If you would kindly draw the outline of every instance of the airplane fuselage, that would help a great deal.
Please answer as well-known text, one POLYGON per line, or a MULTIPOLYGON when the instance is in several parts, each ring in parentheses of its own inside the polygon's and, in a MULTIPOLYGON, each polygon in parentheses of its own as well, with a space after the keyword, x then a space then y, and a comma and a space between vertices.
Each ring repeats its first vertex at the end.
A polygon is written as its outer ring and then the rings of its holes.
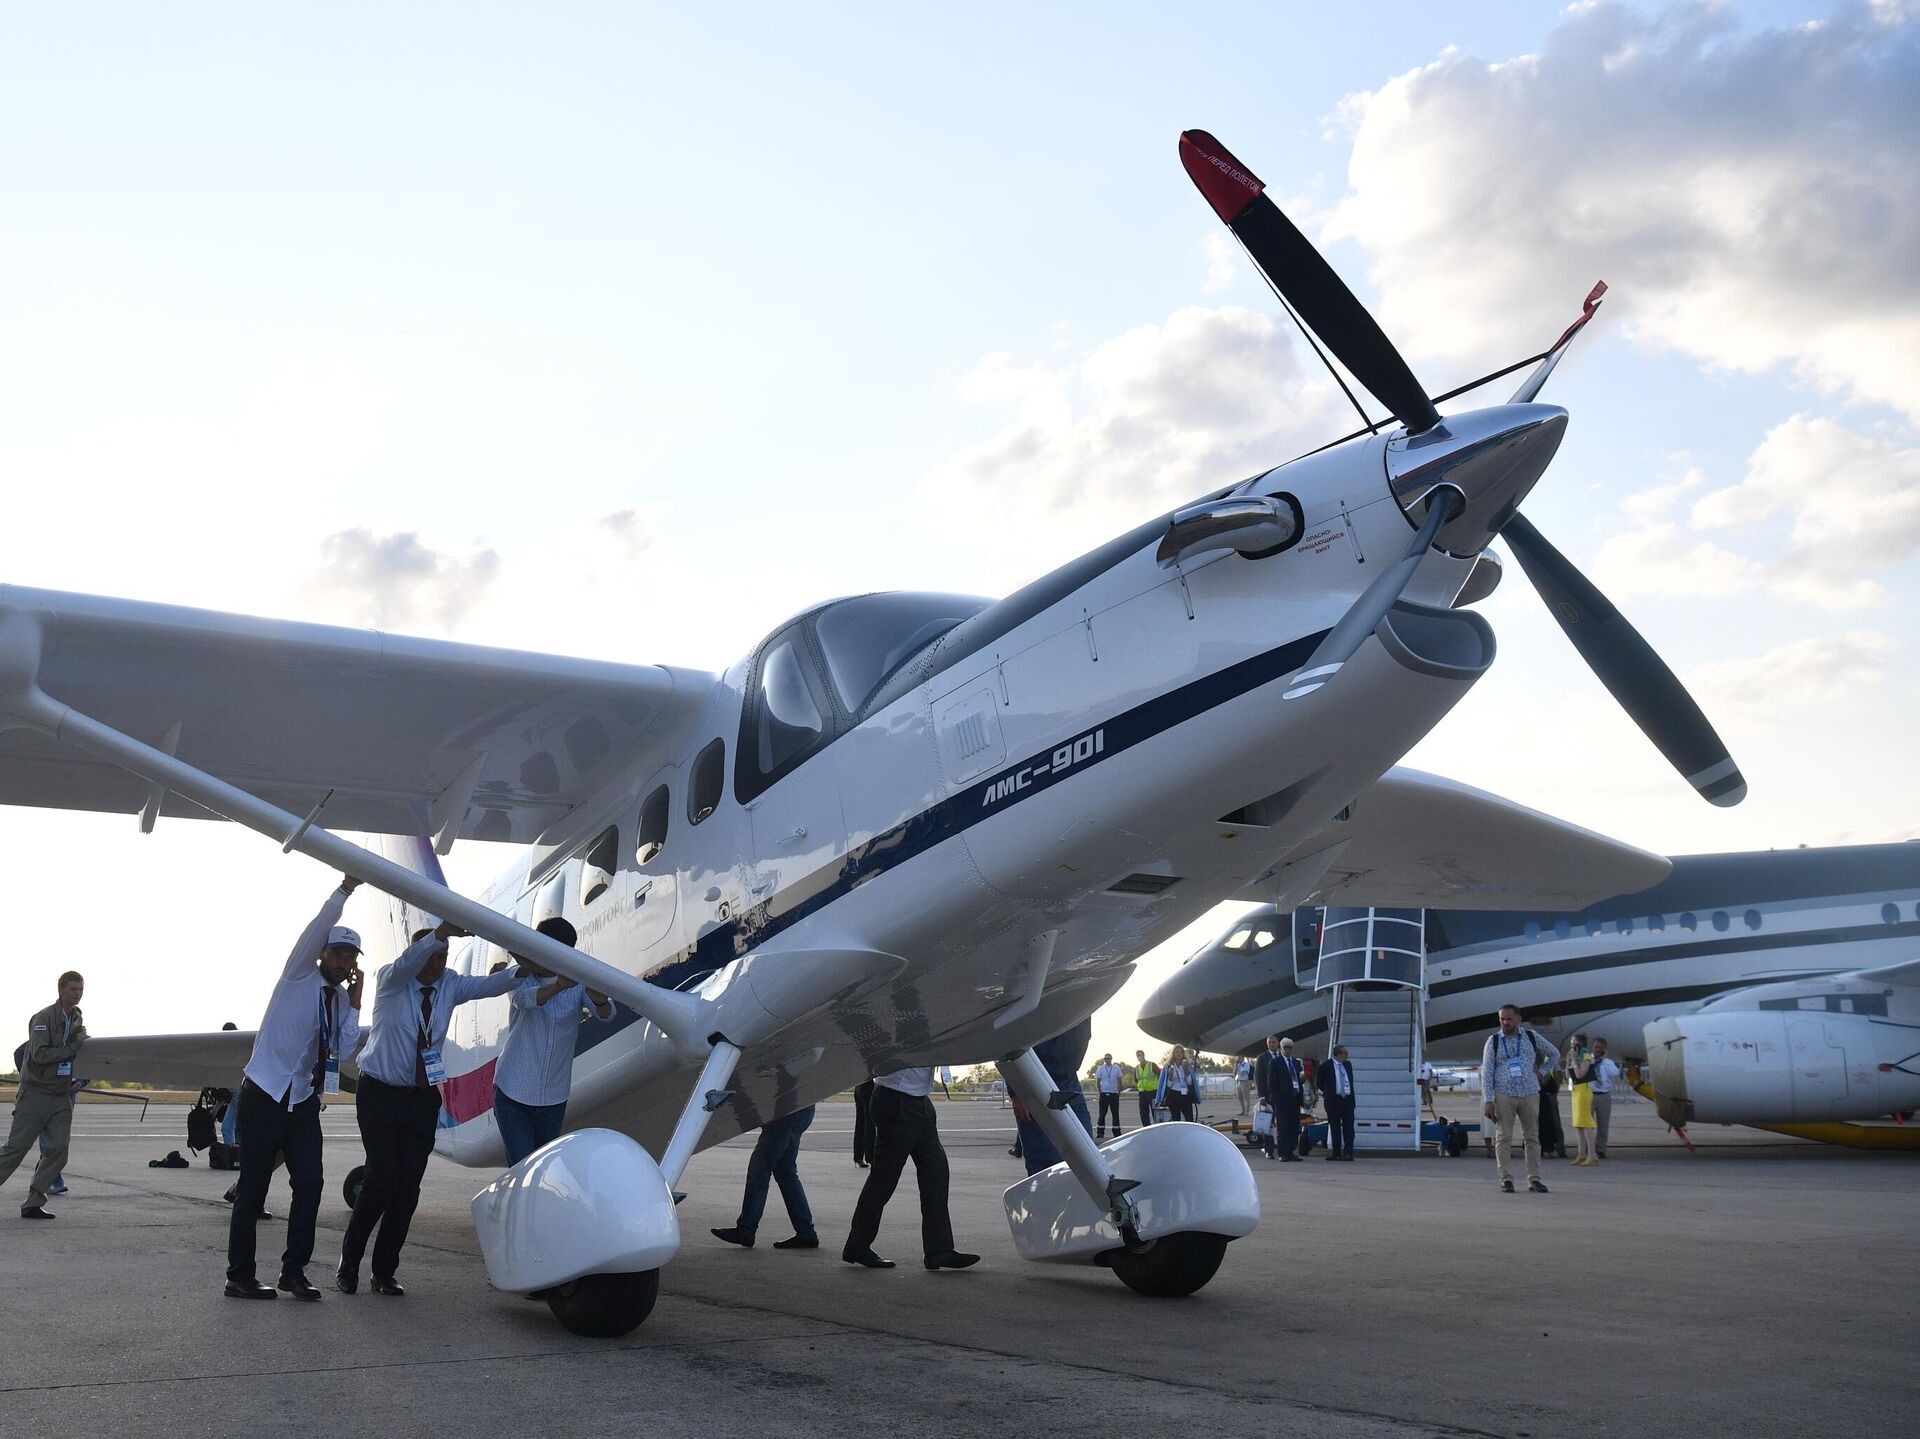
MULTIPOLYGON (((1514 1001, 1547 1036, 1604 1033, 1617 1055, 1640 1057, 1644 1025, 1747 985, 1796 980, 1900 962, 1920 954, 1920 844, 1675 857, 1672 875, 1658 886, 1570 913, 1527 914, 1510 911, 1428 911, 1427 1057, 1436 1062, 1476 1062, 1500 1004, 1514 1001)), ((1296 953, 1292 917, 1267 907, 1249 914, 1170 977, 1143 1006, 1139 1023, 1156 1037, 1222 1053, 1258 1048, 1269 1033, 1289 1035, 1311 1055, 1325 1048, 1327 1002, 1313 987, 1313 953, 1296 953), (1230 950, 1224 943, 1244 929, 1246 941, 1230 950)))
MULTIPOLYGON (((705 989, 739 956, 828 951, 871 954, 836 1003, 749 1050, 705 1139, 711 1144, 895 1066, 989 1059, 1061 1031, 1098 1007, 1127 979, 1135 958, 1259 877, 1389 767, 1456 702, 1492 659, 1492 635, 1477 615, 1446 609, 1474 563, 1433 550, 1417 574, 1404 645, 1367 644, 1312 704, 1282 704, 1279 693, 1385 557, 1405 548, 1412 526, 1386 486, 1383 438, 1367 438, 1287 465, 1240 488, 1292 496, 1303 519, 1298 544, 1258 560, 1220 551, 1163 569, 1152 552, 1167 523, 1159 519, 994 604, 904 595, 840 601, 794 618, 718 679, 697 719, 633 767, 636 780, 585 813, 566 843, 533 852, 485 894, 488 905, 531 922, 556 913, 575 923, 587 952, 660 985, 705 989), (934 627, 955 620, 934 642, 882 677, 909 621, 934 627), (890 597, 911 611, 895 620, 848 611, 890 597), (1257 826, 1227 817, 1275 797, 1257 826)), ((652 1146, 671 1129, 685 1085, 686 1058, 628 1012, 581 1028, 569 1121, 619 1128, 652 1146)), ((468 1005, 452 1026, 441 1150, 466 1164, 498 1163, 490 1082, 507 1023, 505 999, 468 1005)), ((476 940, 454 957, 463 972, 484 973, 506 956, 476 940)))

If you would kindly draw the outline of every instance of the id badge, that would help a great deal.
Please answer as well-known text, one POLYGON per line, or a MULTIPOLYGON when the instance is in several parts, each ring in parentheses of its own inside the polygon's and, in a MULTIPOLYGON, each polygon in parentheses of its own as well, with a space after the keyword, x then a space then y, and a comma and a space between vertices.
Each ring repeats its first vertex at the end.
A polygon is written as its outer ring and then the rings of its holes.
POLYGON ((62 1061, 57 1064, 56 1073, 57 1077, 68 1078, 72 1077, 73 1067, 71 1060, 67 1061, 62 1061))
POLYGON ((1509 1061, 1508 1067, 1510 1079, 1518 1080, 1524 1077, 1525 1070, 1523 1065, 1519 1060, 1509 1061))
POLYGON ((433 1046, 422 1051, 422 1062, 429 1084, 438 1086, 447 1080, 439 1046, 433 1046))
POLYGON ((342 1091, 341 1086, 340 1063, 337 1057, 330 1057, 325 1061, 323 1093, 328 1096, 339 1095, 342 1091))

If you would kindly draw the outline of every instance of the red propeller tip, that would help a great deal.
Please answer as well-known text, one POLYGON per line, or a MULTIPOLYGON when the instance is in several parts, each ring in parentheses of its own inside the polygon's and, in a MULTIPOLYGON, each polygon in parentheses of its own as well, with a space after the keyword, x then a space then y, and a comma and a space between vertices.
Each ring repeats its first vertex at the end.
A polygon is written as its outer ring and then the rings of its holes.
POLYGON ((1223 222, 1231 225, 1264 190, 1264 184, 1248 170, 1210 134, 1201 130, 1191 130, 1181 134, 1180 154, 1183 165, 1195 185, 1223 222))

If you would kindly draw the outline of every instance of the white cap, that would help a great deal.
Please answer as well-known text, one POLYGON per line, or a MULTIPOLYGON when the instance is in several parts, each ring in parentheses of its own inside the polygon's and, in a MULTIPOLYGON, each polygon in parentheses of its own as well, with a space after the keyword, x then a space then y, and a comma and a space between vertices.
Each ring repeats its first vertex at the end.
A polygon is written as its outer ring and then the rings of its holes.
POLYGON ((343 926, 335 926, 329 932, 326 947, 343 946, 352 947, 357 953, 363 951, 359 934, 353 929, 343 926))

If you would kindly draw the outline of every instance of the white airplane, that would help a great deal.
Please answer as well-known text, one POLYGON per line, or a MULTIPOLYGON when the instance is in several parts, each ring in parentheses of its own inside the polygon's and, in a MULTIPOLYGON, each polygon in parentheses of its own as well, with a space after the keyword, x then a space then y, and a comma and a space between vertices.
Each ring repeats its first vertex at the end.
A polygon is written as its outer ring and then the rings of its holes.
MULTIPOLYGON (((674 1192, 694 1151, 901 1065, 995 1060, 1067 1159, 1006 1191, 1006 1217, 1022 1258, 1104 1266, 1149 1295, 1198 1290, 1259 1216, 1256 1185, 1233 1142, 1199 1125, 1155 1126, 1098 1146, 1060 1109, 1030 1045, 1089 1016, 1128 979, 1133 959, 1230 896, 1311 885, 1339 853, 1368 853, 1376 875, 1424 904, 1492 894, 1514 903, 1578 905, 1659 879, 1666 861, 1462 787, 1392 768, 1493 662, 1491 627, 1455 602, 1484 593, 1498 574, 1484 547, 1502 533, 1596 673, 1698 791, 1719 805, 1738 801, 1745 784, 1712 729, 1645 642, 1515 510, 1556 452, 1567 414, 1534 398, 1600 293, 1506 404, 1444 417, 1366 312, 1239 164, 1202 131, 1181 138, 1185 167, 1279 292, 1396 419, 1158 517, 999 601, 912 593, 858 596, 799 612, 723 673, 583 661, 43 591, 0 590, 0 801, 17 804, 233 820, 386 893, 476 935, 456 963, 483 972, 507 949, 614 996, 624 1010, 612 1026, 587 1026, 575 1064, 570 1131, 487 1185, 472 1206, 491 1281, 505 1291, 543 1290, 561 1322, 582 1333, 622 1334, 646 1317, 678 1240, 674 1192), (416 841, 401 863, 339 837, 320 821, 353 831, 524 842, 527 856, 477 901, 446 888, 416 841), (575 921, 577 952, 531 928, 551 912, 575 921)), ((483 1169, 502 1161, 489 1099, 504 1010, 465 1009, 451 1039, 440 1153, 483 1169)), ((170 1063, 220 1083, 244 1060, 245 1034, 92 1041, 93 1061, 152 1076, 170 1063)))
MULTIPOLYGON (((1920 843, 1676 856, 1670 876, 1649 889, 1562 911, 1526 913, 1512 908, 1428 912, 1425 1052, 1430 1060, 1476 1062, 1501 1002, 1517 1002, 1543 1034, 1604 1033, 1619 1057, 1647 1060, 1655 1104, 1670 1124, 1826 1125, 1920 1108, 1920 1068, 1913 1056, 1920 1023, 1920 843)), ((1141 1007, 1138 1024, 1157 1039, 1231 1053, 1257 1048, 1269 1032, 1289 1035, 1309 1053, 1325 1043, 1327 999, 1314 988, 1320 910, 1262 908, 1246 913, 1160 985, 1141 1007)), ((1811 1136, 1860 1143, 1866 1135, 1830 1128, 1811 1136)))

